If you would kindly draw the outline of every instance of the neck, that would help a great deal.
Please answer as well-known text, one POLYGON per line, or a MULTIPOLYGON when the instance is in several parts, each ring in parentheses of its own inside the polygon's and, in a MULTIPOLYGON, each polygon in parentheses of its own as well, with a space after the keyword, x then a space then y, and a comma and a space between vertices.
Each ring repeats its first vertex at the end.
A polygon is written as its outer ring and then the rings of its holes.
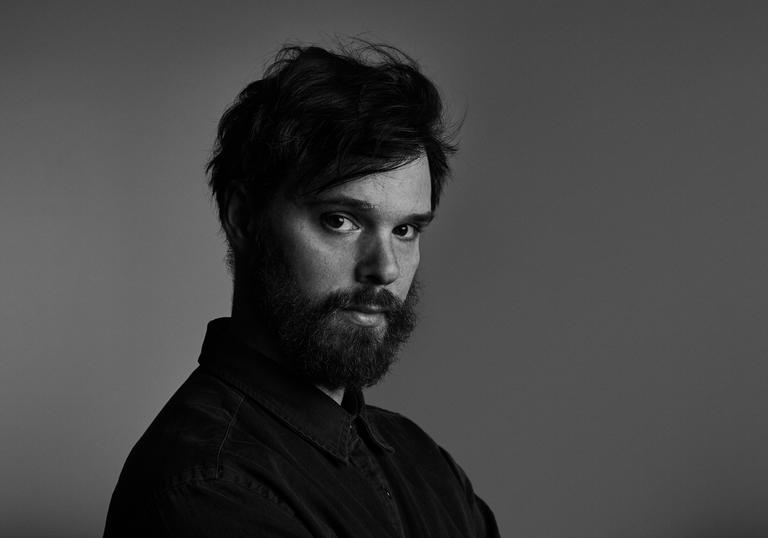
POLYGON ((279 352, 279 348, 275 340, 264 328, 264 324, 257 319, 243 314, 233 307, 232 314, 232 327, 238 338, 250 348, 254 349, 263 355, 276 362, 283 363, 279 352))
POLYGON ((341 405, 345 393, 345 389, 343 388, 332 390, 319 385, 314 385, 329 397, 335 401, 339 405, 341 405))

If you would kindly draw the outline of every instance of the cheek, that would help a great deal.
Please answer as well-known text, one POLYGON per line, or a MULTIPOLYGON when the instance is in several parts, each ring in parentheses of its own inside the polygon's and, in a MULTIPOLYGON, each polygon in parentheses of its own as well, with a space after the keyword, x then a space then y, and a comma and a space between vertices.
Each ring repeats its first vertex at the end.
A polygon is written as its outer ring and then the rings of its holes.
POLYGON ((288 231, 284 238, 285 250, 299 284, 304 292, 312 296, 322 296, 342 288, 348 288, 353 284, 354 268, 354 246, 338 242, 329 242, 318 233, 314 231, 307 225, 302 225, 288 231))
POLYGON ((420 261, 420 251, 417 243, 414 247, 406 248, 401 252, 399 257, 400 277, 396 283, 397 289, 397 294, 400 299, 404 299, 408 292, 418 269, 420 261))

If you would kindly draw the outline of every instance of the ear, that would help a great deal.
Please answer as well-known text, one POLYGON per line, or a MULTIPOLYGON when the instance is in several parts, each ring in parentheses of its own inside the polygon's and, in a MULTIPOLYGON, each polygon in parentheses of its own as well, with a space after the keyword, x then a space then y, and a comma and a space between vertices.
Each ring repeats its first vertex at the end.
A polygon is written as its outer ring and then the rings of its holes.
POLYGON ((247 194, 242 184, 232 185, 228 191, 225 200, 225 207, 222 213, 222 224, 230 245, 235 252, 242 252, 247 246, 248 242, 252 235, 256 216, 252 213, 247 194))

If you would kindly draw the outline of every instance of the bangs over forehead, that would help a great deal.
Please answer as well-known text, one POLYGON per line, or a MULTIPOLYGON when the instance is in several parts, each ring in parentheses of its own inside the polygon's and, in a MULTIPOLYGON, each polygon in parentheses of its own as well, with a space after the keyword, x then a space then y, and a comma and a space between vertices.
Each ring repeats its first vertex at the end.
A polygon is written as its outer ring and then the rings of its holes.
POLYGON ((448 157, 456 151, 443 118, 443 107, 437 88, 420 71, 415 61, 394 47, 357 41, 334 52, 318 47, 289 46, 282 48, 261 79, 248 85, 221 118, 213 155, 208 164, 209 183, 222 215, 232 188, 244 188, 256 208, 265 208, 279 190, 294 195, 318 193, 337 185, 373 174, 391 171, 426 155, 430 171, 432 209, 437 206, 449 170, 448 157))

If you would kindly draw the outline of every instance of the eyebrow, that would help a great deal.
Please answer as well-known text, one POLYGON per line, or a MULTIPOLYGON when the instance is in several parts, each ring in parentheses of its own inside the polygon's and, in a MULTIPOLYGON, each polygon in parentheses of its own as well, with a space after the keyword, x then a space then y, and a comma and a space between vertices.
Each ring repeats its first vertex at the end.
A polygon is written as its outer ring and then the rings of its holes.
MULTIPOLYGON (((364 212, 371 212, 375 210, 376 206, 363 200, 346 196, 337 196, 327 197, 317 196, 309 199, 305 202, 310 206, 327 205, 338 206, 364 212)), ((433 220, 435 215, 433 211, 429 211, 424 213, 415 213, 407 216, 402 220, 413 222, 421 226, 426 226, 433 220)))

